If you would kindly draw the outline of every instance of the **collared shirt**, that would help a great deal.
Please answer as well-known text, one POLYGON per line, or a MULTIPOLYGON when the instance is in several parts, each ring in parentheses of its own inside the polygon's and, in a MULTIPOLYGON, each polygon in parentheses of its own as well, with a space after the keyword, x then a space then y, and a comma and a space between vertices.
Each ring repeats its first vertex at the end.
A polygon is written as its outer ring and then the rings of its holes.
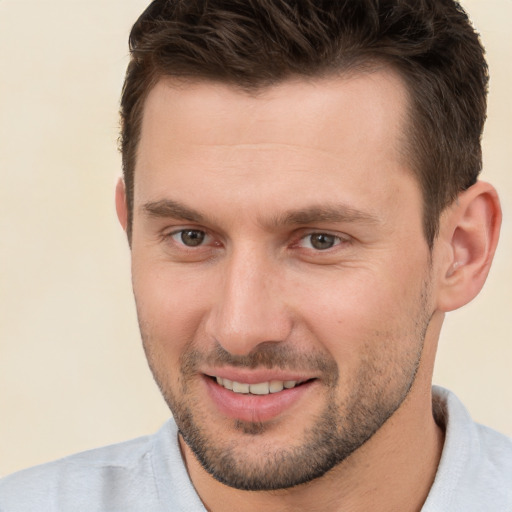
MULTIPOLYGON (((61 460, 27 469, 0 480, 0 512, 206 512, 190 480, 182 459, 178 441, 177 428, 173 420, 169 420, 156 434, 70 456, 61 460)), ((435 408, 445 424, 446 436, 442 456, 435 480, 421 512, 512 512, 512 440, 488 428, 474 423, 460 401, 450 391, 434 387, 435 408)))

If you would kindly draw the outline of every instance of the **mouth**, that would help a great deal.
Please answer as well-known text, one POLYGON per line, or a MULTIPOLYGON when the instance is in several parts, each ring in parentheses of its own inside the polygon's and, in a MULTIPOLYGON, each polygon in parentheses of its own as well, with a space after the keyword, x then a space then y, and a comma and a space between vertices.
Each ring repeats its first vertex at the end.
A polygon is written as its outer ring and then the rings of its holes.
POLYGON ((240 382, 217 376, 208 376, 220 386, 232 392, 241 394, 264 395, 279 393, 285 390, 295 388, 313 379, 299 381, 295 380, 274 380, 252 383, 240 382))
POLYGON ((203 373, 203 379, 210 399, 216 410, 225 418, 230 418, 245 422, 256 422, 260 423, 286 417, 299 406, 299 403, 306 404, 306 398, 320 389, 318 378, 299 377, 298 375, 282 375, 280 379, 274 378, 266 372, 248 374, 240 371, 231 371, 230 377, 203 373))

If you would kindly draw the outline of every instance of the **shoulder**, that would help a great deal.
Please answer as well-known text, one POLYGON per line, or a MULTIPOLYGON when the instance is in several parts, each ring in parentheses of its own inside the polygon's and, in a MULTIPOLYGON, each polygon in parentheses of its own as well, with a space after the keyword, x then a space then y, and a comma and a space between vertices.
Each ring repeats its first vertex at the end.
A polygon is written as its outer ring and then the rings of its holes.
POLYGON ((190 480, 181 456, 177 427, 171 418, 159 431, 152 435, 70 456, 63 459, 24 470, 0 480, 0 512, 119 512, 154 512, 173 511, 204 512, 204 508, 190 480))
POLYGON ((475 450, 479 459, 489 475, 493 477, 496 481, 500 481, 507 484, 512 507, 512 439, 492 429, 475 423, 476 437, 479 443, 475 444, 475 450))
POLYGON ((442 456, 434 484, 424 508, 424 512, 441 509, 456 512, 478 512, 502 510, 512 510, 512 439, 488 427, 475 423, 463 405, 454 394, 441 388, 434 388, 434 408, 440 421, 444 423, 446 434, 442 456))
POLYGON ((136 493, 156 494, 147 487, 152 487, 152 446, 155 436, 146 436, 129 441, 76 454, 56 461, 20 471, 0 480, 0 511, 9 512, 73 510, 78 511, 84 510, 92 511, 109 510, 108 503, 112 504, 111 510, 122 510, 122 503, 113 503, 114 493, 128 500, 136 493))
POLYGON ((472 460, 479 460, 483 468, 490 469, 496 467, 507 473, 512 479, 512 438, 486 426, 477 423, 473 421, 468 411, 454 393, 442 388, 434 387, 434 400, 438 400, 438 406, 443 417, 441 421, 445 424, 446 438, 443 456, 452 457, 457 453, 465 456, 472 460))

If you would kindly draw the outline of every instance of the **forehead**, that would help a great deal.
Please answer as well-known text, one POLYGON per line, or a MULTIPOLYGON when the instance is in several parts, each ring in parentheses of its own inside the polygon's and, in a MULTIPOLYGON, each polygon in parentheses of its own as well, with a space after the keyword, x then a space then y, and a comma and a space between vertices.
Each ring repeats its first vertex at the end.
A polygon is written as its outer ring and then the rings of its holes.
POLYGON ((325 202, 326 193, 342 188, 348 193, 370 202, 374 188, 386 188, 390 195, 401 180, 410 181, 411 176, 402 153, 404 129, 408 103, 406 89, 399 76, 391 70, 382 69, 376 71, 307 81, 303 79, 291 80, 250 93, 225 84, 206 82, 187 82, 166 78, 159 81, 149 94, 145 104, 135 175, 135 204, 156 201, 166 196, 188 195, 197 200, 199 189, 190 195, 190 187, 200 187, 202 200, 214 197, 232 201, 250 205, 256 193, 270 197, 279 195, 281 204, 299 198, 315 203, 325 202))
POLYGON ((184 142, 212 144, 281 142, 331 148, 332 137, 325 139, 324 134, 334 129, 337 140, 350 142, 349 134, 362 135, 370 142, 377 142, 396 147, 399 143, 407 115, 408 98, 406 89, 400 76, 390 68, 381 68, 376 70, 308 80, 302 78, 292 79, 253 91, 246 91, 231 85, 216 82, 180 80, 168 77, 161 78, 149 93, 144 106, 142 126, 142 135, 152 139, 162 123, 172 122, 174 133, 184 142), (172 118, 167 116, 172 110, 172 118))

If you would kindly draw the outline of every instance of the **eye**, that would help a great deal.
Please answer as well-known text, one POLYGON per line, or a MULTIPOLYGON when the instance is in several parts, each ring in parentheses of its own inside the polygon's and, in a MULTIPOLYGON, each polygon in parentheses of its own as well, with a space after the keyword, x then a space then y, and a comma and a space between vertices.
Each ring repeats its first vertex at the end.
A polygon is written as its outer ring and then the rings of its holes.
POLYGON ((341 243, 340 237, 326 233, 311 233, 306 236, 302 238, 299 244, 303 247, 307 248, 321 251, 330 249, 335 246, 341 243))
POLYGON ((184 229, 186 230, 181 230, 174 233, 171 236, 175 241, 184 245, 188 247, 197 247, 203 244, 208 235, 204 231, 198 230, 188 229, 184 229))

